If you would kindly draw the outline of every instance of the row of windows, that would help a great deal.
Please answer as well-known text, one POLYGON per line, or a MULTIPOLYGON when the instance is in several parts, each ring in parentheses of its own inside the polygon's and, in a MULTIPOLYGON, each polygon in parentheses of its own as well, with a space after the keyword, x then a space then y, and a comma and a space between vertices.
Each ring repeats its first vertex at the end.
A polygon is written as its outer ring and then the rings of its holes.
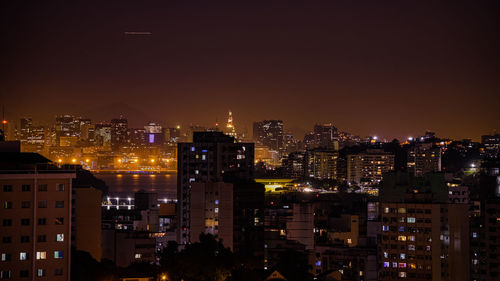
MULTIPOLYGON (((12 201, 4 201, 3 206, 4 209, 10 209, 14 208, 14 205, 12 201)), ((21 204, 21 208, 31 208, 31 201, 22 201, 21 204)), ((65 202, 63 201, 55 201, 55 208, 64 208, 65 204, 65 202)), ((38 201, 38 208, 47 208, 47 201, 38 201)))
POLYGON ((398 249, 403 251, 407 249, 410 251, 424 251, 424 250, 429 253, 431 252, 431 246, 429 245, 423 246, 417 245, 417 246, 413 244, 403 245, 389 244, 385 244, 381 247, 384 249, 391 249, 396 250, 398 249))
MULTIPOLYGON (((6 227, 14 225, 13 224, 13 220, 11 219, 3 219, 2 222, 2 226, 6 227)), ((55 225, 64 225, 64 217, 56 217, 54 221, 55 225)), ((29 226, 30 224, 30 219, 28 218, 22 218, 21 221, 21 225, 24 226, 29 226)), ((47 218, 38 218, 38 225, 47 225, 47 218)))
MULTIPOLYGON (((383 262, 383 267, 386 268, 390 268, 392 264, 392 268, 402 268, 417 269, 421 270, 424 269, 424 266, 415 264, 415 263, 394 262, 393 262, 383 262)), ((431 270, 431 265, 426 265, 425 268, 427 270, 431 270)))
MULTIPOLYGON (((21 187, 21 191, 24 192, 30 192, 31 190, 31 185, 29 184, 23 184, 21 187)), ((41 184, 39 185, 38 186, 38 191, 44 192, 48 191, 48 185, 46 184, 41 184)), ((3 185, 3 191, 6 192, 13 192, 14 188, 13 189, 13 185, 3 185)), ((57 191, 64 191, 65 189, 65 185, 63 184, 56 184, 55 189, 57 191)))
MULTIPOLYGON (((64 242, 64 234, 62 233, 58 234, 56 234, 55 238, 55 242, 64 242)), ((47 236, 45 235, 38 235, 37 238, 37 242, 44 243, 42 242, 47 242, 47 236)), ((23 243, 29 243, 30 241, 30 236, 21 236, 20 238, 20 242, 23 243)), ((2 238, 2 242, 5 243, 12 243, 12 237, 10 236, 5 236, 3 237, 2 238)), ((2 260, 3 262, 3 258, 2 256, 2 260)))
MULTIPOLYGON (((47 259, 47 252, 45 251, 40 251, 36 252, 36 259, 39 260, 43 260, 47 259)), ((22 261, 29 260, 29 253, 27 252, 20 252, 19 255, 19 260, 22 261)), ((12 257, 11 254, 7 253, 2 253, 1 256, 1 261, 10 261, 12 257)), ((64 255, 63 256, 63 251, 54 251, 54 259, 62 259, 64 255)))
POLYGON ((421 213, 430 214, 432 213, 431 209, 413 209, 399 208, 393 208, 385 207, 384 209, 384 213, 403 213, 401 214, 408 213, 416 213, 423 214, 421 213))
POLYGON ((405 217, 383 217, 383 222, 393 222, 406 223, 404 222, 411 223, 431 223, 431 219, 429 218, 425 218, 405 217))
MULTIPOLYGON (((11 279, 12 277, 12 271, 8 270, 2 270, 4 271, 0 271, 0 279, 11 279)), ((30 270, 20 270, 19 273, 19 277, 24 278, 28 278, 30 270)), ((45 269, 37 269, 36 273, 38 278, 39 277, 43 277, 47 274, 45 269)), ((54 276, 59 276, 63 275, 63 270, 62 268, 58 268, 54 270, 54 276)))

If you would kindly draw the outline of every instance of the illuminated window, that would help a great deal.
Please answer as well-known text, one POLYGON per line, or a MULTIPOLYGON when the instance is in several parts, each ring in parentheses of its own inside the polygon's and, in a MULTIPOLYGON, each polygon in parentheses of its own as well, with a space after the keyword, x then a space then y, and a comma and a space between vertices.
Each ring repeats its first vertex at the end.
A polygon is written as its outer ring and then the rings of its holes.
POLYGON ((28 256, 29 256, 27 252, 20 252, 19 258, 21 261, 28 260, 28 256))
POLYGON ((64 240, 64 234, 57 234, 56 237, 56 241, 59 242, 63 242, 64 240))
POLYGON ((46 276, 45 275, 45 269, 38 269, 37 272, 37 276, 40 277, 46 276))
POLYGON ((348 238, 347 241, 348 244, 352 244, 352 239, 348 238))
POLYGON ((389 209, 387 206, 384 210, 384 213, 389 213, 389 209))
POLYGON ((399 263, 398 266, 400 268, 406 268, 406 265, 408 264, 404 263, 399 263))
POLYGON ((206 155, 202 155, 202 159, 203 161, 206 160, 206 155))
POLYGON ((387 225, 383 225, 382 227, 382 231, 389 231, 389 226, 387 225))
POLYGON ((408 266, 410 269, 416 269, 417 267, 416 268, 416 264, 412 263, 409 263, 408 266))
POLYGON ((406 272, 399 272, 399 277, 402 278, 406 278, 407 276, 406 272))
POLYGON ((388 258, 388 252, 383 252, 383 254, 384 258, 388 258))
POLYGON ((415 245, 411 244, 408 245, 408 250, 413 251, 415 251, 415 245))
POLYGON ((398 229, 399 232, 405 232, 405 227, 404 226, 400 226, 398 229))
POLYGON ((406 213, 406 209, 404 208, 399 208, 398 211, 398 213, 406 213))
POLYGON ((415 236, 408 236, 408 240, 411 241, 415 241, 415 236))
POLYGON ((415 223, 416 219, 413 217, 408 217, 407 220, 408 223, 415 223))
POLYGON ((399 235, 401 236, 398 236, 398 241, 406 241, 406 239, 407 237, 403 235, 399 235))
POLYGON ((397 268, 398 264, 397 262, 393 262, 392 265, 393 268, 397 268))
POLYGON ((386 268, 390 267, 390 263, 388 262, 384 262, 383 264, 384 268, 386 268))
POLYGON ((54 251, 54 258, 57 259, 62 259, 63 257, 63 251, 54 251))
POLYGON ((135 258, 138 259, 140 259, 142 256, 142 254, 138 253, 136 255, 135 253, 135 258))
POLYGON ((429 245, 426 246, 426 251, 430 251, 429 252, 431 251, 431 246, 429 245))
POLYGON ((4 253, 2 253, 1 256, 1 261, 9 261, 10 259, 10 254, 4 253))
POLYGON ((218 205, 219 204, 219 200, 215 200, 215 204, 218 205))
POLYGON ((400 253, 400 259, 405 259, 406 258, 406 254, 404 253, 400 253))
POLYGON ((219 212, 219 208, 215 208, 214 212, 215 210, 215 213, 217 213, 219 212))
POLYGON ((36 255, 36 259, 38 260, 42 260, 46 259, 46 252, 44 251, 40 251, 42 252, 37 252, 36 255))

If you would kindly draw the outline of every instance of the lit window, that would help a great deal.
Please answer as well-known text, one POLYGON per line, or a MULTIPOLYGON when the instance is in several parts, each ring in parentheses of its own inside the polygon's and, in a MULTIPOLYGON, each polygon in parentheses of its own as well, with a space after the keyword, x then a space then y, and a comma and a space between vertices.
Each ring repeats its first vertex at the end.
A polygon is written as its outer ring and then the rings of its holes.
POLYGON ((404 208, 399 208, 398 211, 398 213, 406 213, 406 209, 404 208))
POLYGON ((2 253, 1 256, 1 261, 6 261, 10 260, 10 254, 4 253, 2 253))
POLYGON ((137 253, 135 255, 135 259, 141 259, 142 255, 143 254, 137 253))
POLYGON ((393 268, 397 268, 398 264, 397 262, 393 262, 392 265, 393 268))
POLYGON ((56 237, 56 241, 59 242, 63 242, 64 240, 64 234, 57 234, 56 237))
POLYGON ((348 244, 352 244, 352 239, 348 238, 347 241, 348 244))
POLYGON ((405 232, 405 227, 404 226, 400 226, 398 229, 399 232, 405 232))
POLYGON ((399 235, 401 236, 398 236, 398 241, 406 241, 406 239, 407 237, 403 235, 399 235))
POLYGON ((62 259, 63 257, 63 251, 54 251, 54 258, 57 259, 62 259))
POLYGON ((408 245, 408 250, 413 251, 415 251, 415 245, 411 244, 408 245))
POLYGON ((412 263, 409 263, 408 266, 410 269, 416 269, 417 267, 416 268, 416 264, 412 263))
POLYGON ((473 238, 477 238, 477 233, 475 232, 473 232, 472 235, 473 238))
POLYGON ((407 277, 406 272, 399 272, 399 277, 402 278, 406 278, 407 277))
POLYGON ((38 269, 37 271, 37 275, 38 277, 42 277, 45 276, 45 270, 43 269, 38 269))
POLYGON ((400 259, 405 259, 406 258, 406 254, 404 253, 400 253, 400 259))
POLYGON ((389 231, 389 226, 387 225, 383 225, 382 227, 382 231, 389 231))
POLYGON ((36 254, 36 258, 37 260, 41 260, 46 259, 46 252, 44 251, 40 252, 37 252, 36 254))
POLYGON ((389 213, 389 209, 387 206, 384 210, 384 213, 389 213))
POLYGON ((429 245, 426 246, 426 251, 430 251, 429 252, 431 251, 431 246, 429 245))
POLYGON ((219 212, 219 208, 215 208, 214 212, 215 210, 215 213, 217 213, 219 212))
POLYGON ((415 223, 416 221, 417 220, 413 217, 408 217, 407 220, 408 223, 415 223))
POLYGON ((408 240, 411 241, 415 241, 415 236, 408 236, 408 240))
POLYGON ((383 252, 383 254, 384 258, 388 258, 388 252, 383 252))
POLYGON ((21 261, 26 260, 28 260, 28 253, 26 252, 20 252, 19 258, 21 261))
POLYGON ((384 262, 383 264, 384 268, 386 268, 390 267, 390 263, 388 262, 384 262))
POLYGON ((399 263, 398 266, 400 268, 406 268, 406 263, 399 263))
POLYGON ((206 155, 202 155, 202 159, 203 161, 206 160, 206 155))
POLYGON ((219 200, 215 200, 215 204, 218 205, 219 204, 219 200))
POLYGON ((195 147, 191 147, 191 151, 194 152, 195 151, 195 147))

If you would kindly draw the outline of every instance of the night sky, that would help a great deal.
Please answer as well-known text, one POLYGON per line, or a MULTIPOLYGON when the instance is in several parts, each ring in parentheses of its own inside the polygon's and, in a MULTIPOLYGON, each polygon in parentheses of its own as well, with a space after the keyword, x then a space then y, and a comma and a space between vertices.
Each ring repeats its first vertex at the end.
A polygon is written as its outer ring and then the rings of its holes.
POLYGON ((388 139, 419 135, 427 129, 436 131, 438 136, 457 138, 475 138, 500 128, 500 10, 486 1, 478 1, 423 4, 418 1, 346 1, 293 4, 288 1, 241 1, 223 2, 166 1, 162 4, 147 4, 142 1, 99 1, 76 4, 71 1, 33 1, 2 1, 0 8, 2 43, 0 77, 0 104, 5 104, 8 119, 29 116, 44 122, 51 121, 56 114, 70 113, 89 116, 97 121, 125 114, 132 126, 138 127, 151 120, 167 125, 195 123, 209 125, 226 118, 228 108, 233 111, 237 128, 251 132, 251 122, 265 119, 283 119, 286 127, 301 137, 317 122, 332 122, 341 129, 364 136, 374 134, 388 139), (125 32, 151 32, 151 35, 126 35, 125 32))

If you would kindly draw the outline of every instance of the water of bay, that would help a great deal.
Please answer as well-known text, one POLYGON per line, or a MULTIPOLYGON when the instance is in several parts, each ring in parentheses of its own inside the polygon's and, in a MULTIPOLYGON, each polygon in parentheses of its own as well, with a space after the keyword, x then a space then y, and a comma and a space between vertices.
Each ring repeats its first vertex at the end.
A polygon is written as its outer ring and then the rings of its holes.
POLYGON ((95 173, 94 175, 98 178, 104 181, 109 188, 109 196, 115 197, 133 197, 135 192, 142 190, 157 193, 159 199, 176 199, 177 181, 177 174, 175 173, 157 174, 133 174, 123 173, 119 174, 113 173, 95 173))

